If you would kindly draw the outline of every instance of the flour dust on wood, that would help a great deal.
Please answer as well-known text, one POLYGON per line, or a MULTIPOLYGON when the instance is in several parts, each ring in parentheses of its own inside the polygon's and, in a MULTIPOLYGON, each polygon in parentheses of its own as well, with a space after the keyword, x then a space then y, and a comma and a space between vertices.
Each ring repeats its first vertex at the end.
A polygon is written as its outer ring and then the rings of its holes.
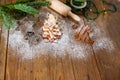
POLYGON ((9 47, 13 49, 11 50, 15 50, 17 51, 17 55, 21 57, 23 59, 32 59, 36 57, 38 57, 42 55, 46 55, 47 54, 55 56, 57 55, 62 57, 68 54, 72 57, 75 56, 73 57, 83 58, 87 57, 86 52, 85 46, 84 48, 83 46, 85 45, 80 45, 79 42, 72 40, 74 35, 70 35, 73 34, 74 34, 74 30, 72 30, 72 25, 74 24, 73 22, 68 20, 68 19, 63 18, 57 14, 53 13, 50 14, 52 14, 56 16, 58 16, 58 24, 60 25, 62 34, 60 39, 59 39, 55 42, 50 42, 47 40, 42 38, 41 33, 42 35, 42 29, 41 29, 43 25, 42 23, 44 22, 46 18, 46 14, 47 14, 51 12, 47 12, 41 11, 41 12, 38 18, 36 18, 28 16, 22 19, 18 22, 18 26, 17 26, 10 30, 9 37, 9 47))
MULTIPOLYGON (((93 29, 93 31, 91 35, 90 36, 94 38, 95 42, 93 46, 94 46, 94 50, 100 51, 98 50, 103 50, 109 53, 113 53, 113 52, 115 49, 115 47, 112 39, 106 35, 107 30, 106 32, 106 30, 102 30, 99 25, 98 27, 97 24, 98 23, 92 23, 91 25, 93 29)), ((105 26, 105 25, 106 24, 102 25, 105 26)), ((101 22, 101 24, 102 24, 102 23, 101 22)))
MULTIPOLYGON (((58 16, 58 22, 60 25, 62 30, 62 34, 60 39, 59 39, 55 42, 49 42, 49 41, 42 38, 41 33, 42 35, 42 28, 44 20, 45 22, 46 17, 45 17, 47 13, 51 13, 47 11, 41 11, 41 13, 38 18, 30 17, 26 17, 19 21, 19 26, 17 26, 12 29, 11 30, 9 36, 9 47, 13 49, 14 50, 16 50, 18 54, 17 55, 21 57, 23 59, 28 59, 26 60, 32 59, 36 57, 38 57, 42 55, 46 55, 47 54, 55 56, 57 55, 63 57, 66 55, 70 55, 71 57, 76 58, 87 59, 85 58, 89 57, 90 53, 89 49, 89 45, 84 43, 80 41, 76 41, 74 37, 74 35, 75 31, 72 28, 72 27, 74 23, 66 18, 63 18, 57 14, 53 13, 51 14, 58 16)), ((112 52, 110 51, 114 50, 114 46, 112 40, 109 38, 101 35, 104 34, 101 30, 93 24, 92 23, 93 33, 89 36, 93 37, 97 37, 93 39, 95 40, 94 46, 95 45, 95 50, 103 49, 103 48, 107 51, 112 52)))
MULTIPOLYGON (((35 42, 37 41, 31 40, 33 41, 32 44, 33 44, 35 45, 30 45, 29 40, 26 40, 24 36, 24 33, 22 31, 18 30, 15 29, 17 28, 15 28, 10 31, 9 38, 9 44, 11 48, 18 51, 18 55, 22 57, 24 59, 31 59, 35 57, 37 57, 43 55, 49 54, 55 56, 57 55, 63 57, 61 56, 65 56, 67 52, 72 58, 72 56, 80 58, 84 58, 86 57, 85 54, 85 50, 83 46, 78 44, 79 43, 74 42, 76 43, 73 42, 73 43, 70 42, 72 38, 70 36, 72 35, 69 35, 69 32, 71 28, 72 30, 71 26, 68 26, 64 20, 61 20, 63 33, 62 37, 56 42, 50 42, 43 39, 40 40, 40 42, 35 42), (38 43, 36 44, 33 43, 38 43)), ((27 24, 29 25, 29 28, 31 24, 32 26, 32 23, 27 24)))

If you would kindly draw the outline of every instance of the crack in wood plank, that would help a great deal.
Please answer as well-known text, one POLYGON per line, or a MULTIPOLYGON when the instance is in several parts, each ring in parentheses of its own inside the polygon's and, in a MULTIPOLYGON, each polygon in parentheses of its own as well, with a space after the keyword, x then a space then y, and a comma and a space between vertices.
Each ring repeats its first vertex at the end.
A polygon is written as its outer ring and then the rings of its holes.
POLYGON ((4 80, 6 71, 6 62, 7 58, 6 60, 7 56, 7 49, 8 41, 7 43, 8 39, 7 41, 8 37, 8 31, 6 30, 2 27, 1 36, 0 49, 0 62, 1 60, 0 67, 0 72, 1 70, 0 75, 0 79, 3 80, 4 80))
POLYGON ((97 65, 99 69, 99 70, 102 80, 119 80, 120 78, 120 58, 119 60, 120 52, 120 42, 119 44, 120 38, 119 36, 120 32, 120 26, 119 28, 120 22, 120 14, 119 16, 120 12, 119 10, 120 4, 119 6, 117 1, 108 0, 110 1, 106 0, 109 2, 115 3, 118 8, 118 11, 116 13, 112 14, 109 13, 103 16, 99 16, 101 17, 97 20, 96 21, 98 27, 97 27, 98 29, 103 31, 105 33, 101 33, 101 36, 97 36, 96 38, 99 38, 106 37, 111 39, 113 46, 113 48, 109 48, 111 47, 111 43, 110 45, 109 41, 104 41, 104 43, 105 45, 103 47, 105 48, 101 48, 101 46, 96 46, 99 44, 96 44, 91 47, 93 47, 95 58, 96 56, 97 65), (105 46, 108 45, 107 47, 108 48, 104 47, 105 46), (98 47, 98 49, 95 48, 98 47), (111 49, 111 51, 108 50, 111 49))

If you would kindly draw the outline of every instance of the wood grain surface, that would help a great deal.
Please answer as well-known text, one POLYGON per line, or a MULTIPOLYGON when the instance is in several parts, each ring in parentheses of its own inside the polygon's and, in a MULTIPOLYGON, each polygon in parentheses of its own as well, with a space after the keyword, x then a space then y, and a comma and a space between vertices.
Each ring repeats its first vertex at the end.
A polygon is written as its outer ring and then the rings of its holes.
POLYGON ((6 64, 7 56, 7 50, 8 40, 7 42, 8 38, 8 31, 4 28, 3 27, 0 31, 1 31, 0 46, 0 80, 4 80, 6 72, 6 66, 7 62, 6 64))
MULTIPOLYGON (((69 47, 67 46, 64 47, 64 44, 62 47, 59 43, 58 48, 60 47, 60 50, 55 48, 49 44, 48 45, 48 46, 44 48, 41 45, 40 47, 37 45, 31 48, 32 47, 28 47, 27 41, 23 39, 23 34, 19 32, 21 31, 16 31, 16 29, 11 30, 8 32, 3 26, 0 30, 0 80, 120 80, 120 57, 119 59, 120 53, 120 36, 119 38, 120 32, 120 6, 118 1, 106 0, 109 2, 115 3, 117 5, 118 11, 115 13, 108 13, 104 15, 99 16, 99 17, 95 22, 91 23, 91 26, 93 30, 92 34, 89 36, 94 39, 95 43, 91 46, 85 43, 81 42, 75 41, 73 36, 73 31, 70 27, 72 22, 69 18, 65 18, 61 17, 65 20, 65 24, 64 27, 69 30, 66 30, 69 36, 68 37, 70 38, 65 45, 69 45, 69 47), (19 35, 14 35, 17 33, 19 35), (24 40, 22 41, 19 40, 24 40), (42 48, 43 50, 40 49, 42 48)), ((103 9, 101 4, 95 0, 98 5, 100 10, 103 9)))
POLYGON ((0 3, 1 5, 5 4, 5 0, 1 0, 0 3))
MULTIPOLYGON (((120 36, 119 38, 120 32, 120 17, 119 13, 120 15, 120 10, 119 8, 120 6, 118 1, 108 0, 105 1, 111 2, 117 5, 117 10, 119 10, 115 13, 109 13, 108 11, 108 13, 101 16, 96 20, 95 25, 96 23, 96 28, 99 29, 100 33, 100 35, 98 31, 98 35, 100 36, 94 36, 94 38, 102 39, 98 41, 102 44, 99 44, 96 40, 96 43, 92 46, 94 51, 95 56, 97 61, 98 68, 100 72, 102 79, 103 80, 119 80, 120 78, 120 57, 119 59, 120 53, 120 36)), ((109 8, 108 6, 104 6, 106 9, 109 8)))
MULTIPOLYGON (((119 17, 120 19, 120 16, 115 16, 118 14, 111 14, 109 18, 109 20, 106 20, 108 21, 104 23, 110 23, 106 25, 102 25, 103 21, 99 22, 97 22, 97 25, 100 30, 103 31, 103 35, 102 33, 100 37, 99 35, 98 38, 102 38, 101 42, 103 43, 100 46, 99 43, 97 43, 93 45, 94 53, 96 57, 97 62, 98 62, 97 64, 101 74, 103 80, 119 80, 120 78, 120 57, 119 59, 120 51, 120 43, 119 45, 120 36, 119 38, 120 31, 119 27, 120 23, 118 19, 119 17), (97 47, 99 49, 96 49, 96 45, 97 47), (102 49, 101 47, 102 45, 102 49)), ((103 17, 102 18, 103 20, 103 17)))

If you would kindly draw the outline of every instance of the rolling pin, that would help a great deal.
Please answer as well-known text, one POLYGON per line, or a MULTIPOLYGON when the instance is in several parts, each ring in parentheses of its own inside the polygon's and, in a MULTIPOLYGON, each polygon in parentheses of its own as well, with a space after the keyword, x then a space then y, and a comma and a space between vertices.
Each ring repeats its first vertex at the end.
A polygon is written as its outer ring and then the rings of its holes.
POLYGON ((60 14, 64 16, 69 16, 73 19, 78 22, 81 20, 80 17, 71 12, 71 8, 58 0, 50 0, 51 3, 50 8, 54 10, 60 14))

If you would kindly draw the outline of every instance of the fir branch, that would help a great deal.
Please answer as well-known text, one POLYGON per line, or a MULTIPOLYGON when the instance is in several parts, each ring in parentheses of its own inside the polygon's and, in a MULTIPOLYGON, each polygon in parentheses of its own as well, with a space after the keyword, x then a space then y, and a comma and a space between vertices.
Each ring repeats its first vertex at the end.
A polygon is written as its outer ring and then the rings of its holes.
POLYGON ((15 9, 20 10, 27 13, 32 14, 34 15, 39 13, 38 10, 37 10, 34 8, 30 6, 28 6, 24 4, 15 4, 14 7, 15 9))
POLYGON ((18 0, 16 3, 12 4, 0 5, 0 17, 2 20, 3 26, 4 26, 8 29, 9 29, 15 26, 16 25, 16 21, 15 20, 11 15, 12 12, 12 15, 16 15, 21 14, 22 15, 26 13, 28 13, 34 15, 38 14, 40 12, 36 9, 32 7, 48 6, 50 5, 50 2, 48 1, 37 1, 29 2, 29 0, 18 0))
POLYGON ((16 20, 11 16, 5 12, 4 12, 3 8, 0 7, 0 18, 1 16, 3 26, 4 26, 8 29, 12 28, 12 27, 16 26, 16 20))

